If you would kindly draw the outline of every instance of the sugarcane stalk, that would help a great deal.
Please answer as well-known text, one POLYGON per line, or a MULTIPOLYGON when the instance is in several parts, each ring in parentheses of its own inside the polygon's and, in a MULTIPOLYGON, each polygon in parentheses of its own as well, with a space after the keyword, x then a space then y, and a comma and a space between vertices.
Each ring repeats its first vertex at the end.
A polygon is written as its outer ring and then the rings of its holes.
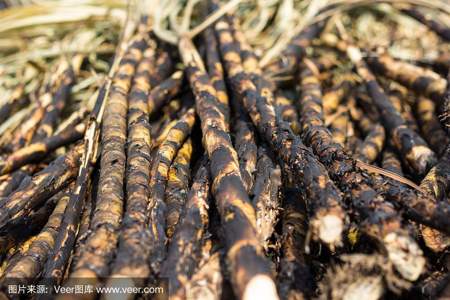
POLYGON ((15 152, 4 161, 0 163, 0 174, 3 175, 14 171, 21 167, 30 163, 37 162, 57 148, 73 143, 83 137, 86 127, 86 123, 81 123, 73 127, 69 127, 60 133, 44 139, 40 142, 36 142, 15 152))
POLYGON ((28 98, 24 96, 24 85, 20 84, 15 87, 10 96, 10 98, 5 104, 0 107, 0 124, 4 123, 8 118, 28 103, 28 98))
POLYGON ((276 109, 280 114, 282 120, 290 124, 290 126, 294 134, 299 134, 301 126, 300 127, 299 118, 295 106, 292 102, 292 99, 290 99, 284 95, 278 90, 275 94, 275 101, 276 109))
POLYGON ((181 89, 181 85, 183 81, 183 71, 176 71, 168 78, 156 86, 149 92, 148 97, 148 107, 149 105, 148 111, 151 113, 155 113, 159 111, 168 101, 180 93, 181 89))
POLYGON ((151 154, 151 142, 148 115, 148 108, 145 97, 151 86, 150 78, 156 70, 155 50, 151 47, 145 50, 142 61, 138 65, 129 97, 128 120, 128 137, 126 181, 126 206, 116 254, 116 258, 113 264, 111 278, 122 276, 131 278, 148 277, 150 273, 148 262, 150 243, 150 228, 146 228, 148 221, 148 214, 147 209, 149 202, 150 188, 148 184, 150 180, 151 154))
POLYGON ((64 193, 60 193, 56 195, 58 198, 56 206, 43 229, 41 231, 33 240, 27 251, 22 254, 21 257, 8 266, 1 279, 2 285, 13 284, 30 284, 36 280, 42 272, 47 259, 51 254, 55 245, 56 237, 60 228, 63 216, 70 197, 70 189, 67 189, 64 193))
POLYGON ((172 299, 184 299, 188 297, 185 282, 191 280, 194 270, 198 267, 198 263, 201 254, 200 252, 206 230, 207 230, 209 219, 208 215, 210 182, 209 173, 209 165, 203 163, 197 171, 187 199, 185 209, 168 248, 167 258, 162 265, 160 276, 169 280, 169 297, 172 299))
POLYGON ((308 228, 306 204, 304 199, 298 199, 297 194, 300 191, 293 189, 288 189, 284 190, 283 208, 281 221, 282 225, 281 248, 281 260, 279 265, 280 269, 278 273, 277 281, 277 285, 282 299, 302 299, 312 297, 316 288, 313 278, 313 274, 308 262, 305 252, 306 243, 306 239, 308 228))
POLYGON ((125 149, 127 126, 127 113, 128 107, 127 96, 136 67, 142 56, 143 49, 147 46, 143 37, 138 35, 133 37, 130 43, 126 47, 123 54, 117 54, 114 61, 118 63, 117 70, 111 67, 109 79, 105 82, 100 91, 87 131, 86 140, 90 141, 91 157, 95 157, 93 151, 97 152, 100 124, 102 125, 101 136, 101 150, 100 173, 95 210, 91 222, 91 232, 87 238, 84 251, 80 254, 71 274, 71 278, 91 278, 96 285, 99 278, 106 277, 110 271, 110 265, 117 246, 118 232, 122 218, 124 199, 123 191, 126 159, 125 149))
POLYGON ((358 73, 366 83, 366 87, 374 103, 380 111, 383 124, 388 133, 392 136, 393 144, 400 153, 402 153, 402 158, 406 164, 416 172, 419 176, 425 174, 436 162, 436 155, 428 146, 421 136, 406 126, 406 122, 392 104, 363 60, 359 49, 351 45, 347 45, 347 54, 351 61, 355 64, 358 73))
POLYGON ((447 86, 446 80, 436 73, 430 70, 417 66, 411 64, 404 61, 397 60, 384 53, 379 56, 371 56, 367 57, 367 61, 372 70, 380 74, 398 82, 408 88, 423 96, 430 98, 438 105, 443 101, 443 96, 447 86))
POLYGON ((278 193, 281 183, 281 172, 279 167, 269 155, 268 150, 264 147, 259 147, 258 152, 258 160, 256 166, 256 176, 252 194, 254 195, 252 201, 256 211, 256 229, 261 244, 267 252, 269 249, 269 240, 273 235, 275 226, 278 222, 280 210, 280 201, 278 193))
POLYGON ((370 163, 374 162, 382 151, 384 146, 385 140, 385 131, 383 126, 377 123, 372 130, 365 138, 362 144, 358 147, 357 152, 356 158, 366 163, 370 163))
POLYGON ((415 7, 411 5, 407 6, 400 7, 400 11, 405 14, 413 18, 429 28, 443 39, 448 42, 450 42, 450 28, 444 24, 440 23, 433 15, 424 13, 415 7))
POLYGON ((65 187, 76 177, 82 154, 83 144, 78 144, 65 155, 61 156, 55 160, 46 168, 32 176, 31 180, 25 184, 21 185, 21 189, 8 196, 4 202, 0 214, 0 231, 4 231, 9 226, 18 222, 47 199, 65 187))
POLYGON ((389 148, 384 151, 383 150, 382 161, 382 165, 381 163, 382 168, 397 174, 401 176, 403 176, 403 172, 400 160, 399 159, 395 152, 390 148, 389 148))
POLYGON ((188 192, 190 175, 190 165, 192 154, 192 149, 193 147, 191 138, 188 138, 177 154, 172 165, 170 166, 165 199, 167 206, 166 226, 167 226, 166 234, 169 239, 172 237, 181 215, 184 209, 185 204, 188 192))
MULTIPOLYGON (((320 239, 331 247, 340 244, 340 234, 343 227, 343 211, 340 206, 341 200, 339 192, 329 178, 324 166, 319 163, 313 155, 310 149, 303 145, 300 139, 293 134, 284 123, 277 119, 273 104, 273 95, 268 87, 263 86, 260 91, 252 81, 249 74, 244 70, 228 25, 226 22, 217 22, 216 31, 218 35, 223 59, 229 78, 231 88, 240 96, 242 103, 262 137, 266 140, 285 163, 295 170, 296 178, 305 189, 310 199, 315 199, 309 208, 311 216, 315 221, 311 223, 314 238, 320 239)), ((255 78, 259 72, 253 72, 255 78)), ((257 80, 261 83, 267 80, 257 80)))
POLYGON ((317 22, 307 27, 294 37, 281 54, 279 58, 267 66, 265 69, 274 74, 282 74, 293 75, 296 73, 298 66, 302 59, 305 54, 306 48, 311 45, 312 40, 318 37, 322 32, 326 24, 325 20, 320 22, 317 22))
POLYGON ((421 131, 423 136, 427 141, 431 148, 435 151, 438 156, 442 156, 444 154, 447 147, 450 142, 450 140, 446 133, 442 127, 440 122, 437 116, 436 106, 433 101, 427 98, 423 97, 419 97, 416 102, 416 112, 417 118, 419 122, 421 131))
POLYGON ((412 238, 401 227, 401 219, 392 204, 388 202, 372 188, 371 183, 362 171, 357 168, 354 160, 345 151, 340 144, 333 143, 330 132, 324 127, 320 83, 306 63, 304 63, 300 77, 301 94, 299 102, 301 119, 303 126, 303 137, 307 144, 311 145, 313 149, 320 159, 324 163, 333 179, 335 179, 339 187, 348 194, 351 204, 360 213, 362 230, 383 245, 399 272, 407 279, 413 281, 421 274, 425 263, 421 250, 412 238), (405 254, 400 260, 399 253, 405 254), (404 259, 409 262, 406 268, 404 259), (404 246, 408 249, 405 253, 404 246))
POLYGON ((216 37, 212 28, 207 28, 204 32, 204 38, 205 42, 208 46, 206 49, 206 68, 211 82, 216 92, 216 96, 219 101, 217 105, 225 119, 226 124, 228 124, 230 119, 230 114, 229 101, 228 97, 227 90, 224 79, 224 72, 223 68, 218 51, 218 46, 216 37))
POLYGON ((404 120, 407 127, 414 131, 419 132, 418 122, 413 114, 412 108, 408 102, 410 98, 413 105, 415 101, 412 97, 404 87, 398 86, 389 90, 388 95, 389 99, 394 107, 400 114, 404 120))
POLYGON ((59 66, 55 76, 57 77, 52 84, 56 90, 52 96, 51 103, 47 106, 43 117, 32 139, 33 143, 44 139, 50 136, 52 136, 57 123, 58 123, 62 112, 70 95, 71 88, 75 81, 75 72, 74 68, 78 68, 65 60, 59 66))
POLYGON ((227 260, 230 268, 232 285, 236 296, 246 299, 262 295, 266 298, 277 299, 275 286, 272 280, 268 264, 264 257, 256 235, 255 222, 255 213, 248 196, 240 173, 238 159, 236 151, 233 147, 224 116, 219 108, 219 99, 198 53, 190 40, 182 37, 179 42, 179 51, 186 68, 186 73, 196 100, 197 113, 200 117, 203 136, 203 143, 211 162, 212 193, 217 202, 217 206, 221 219, 225 237, 225 244, 227 248, 227 260))

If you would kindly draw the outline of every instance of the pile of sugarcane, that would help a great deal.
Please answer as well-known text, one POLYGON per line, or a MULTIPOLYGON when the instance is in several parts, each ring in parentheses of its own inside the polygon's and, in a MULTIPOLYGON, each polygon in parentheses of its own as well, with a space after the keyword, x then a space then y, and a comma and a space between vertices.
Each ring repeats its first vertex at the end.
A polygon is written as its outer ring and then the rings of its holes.
MULTIPOLYGON (((0 32, 6 33, 0 65, 0 298, 73 298, 93 299, 107 296, 94 289, 90 294, 58 294, 53 286, 72 286, 85 280, 94 287, 113 286, 118 278, 131 287, 165 285, 163 298, 178 299, 448 299, 450 295, 450 72, 450 6, 446 2, 412 1, 317 1, 300 1, 302 14, 289 13, 292 29, 286 33, 282 16, 299 1, 260 1, 256 15, 247 1, 159 1, 139 5, 140 19, 125 13, 126 6, 114 6, 101 10, 89 5, 91 16, 65 22, 64 15, 50 27, 37 17, 23 17, 22 22, 13 23, 20 6, 0 11, 0 32), (19 293, 10 286, 50 286, 44 293, 19 293), (39 29, 33 29, 30 19, 39 22, 39 29)), ((121 294, 122 299, 150 297, 144 294, 121 294)))

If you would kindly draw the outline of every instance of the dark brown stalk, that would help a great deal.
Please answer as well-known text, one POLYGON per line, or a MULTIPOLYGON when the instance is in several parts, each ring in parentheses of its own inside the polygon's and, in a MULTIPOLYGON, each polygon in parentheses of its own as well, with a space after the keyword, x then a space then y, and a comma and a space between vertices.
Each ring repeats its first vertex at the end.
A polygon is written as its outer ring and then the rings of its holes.
POLYGON ((439 75, 430 70, 419 67, 403 61, 393 59, 393 58, 386 54, 383 54, 379 56, 371 56, 366 59, 372 69, 376 72, 398 82, 419 94, 432 99, 436 104, 440 104, 443 100, 443 96, 447 86, 446 80, 439 75))
POLYGON ((147 228, 148 220, 147 208, 149 204, 150 187, 151 147, 151 142, 146 95, 151 87, 150 76, 154 76, 156 67, 155 58, 155 50, 151 47, 145 50, 142 61, 138 65, 129 97, 128 118, 127 164, 125 181, 126 185, 126 205, 121 228, 115 260, 113 264, 111 277, 129 277, 130 281, 136 278, 147 278, 150 273, 148 262, 149 249, 151 244, 150 239, 151 228, 147 228))
POLYGON ((82 154, 83 144, 78 144, 66 154, 61 156, 55 160, 46 168, 32 176, 31 180, 21 185, 21 189, 8 196, 2 204, 0 212, 0 231, 4 231, 9 226, 21 221, 21 219, 27 216, 32 210, 40 205, 47 199, 65 187, 76 177, 82 154))
POLYGON ((387 132, 392 138, 394 147, 402 154, 402 158, 405 164, 406 164, 419 175, 425 175, 428 170, 436 163, 436 156, 419 134, 408 128, 404 119, 389 100, 386 94, 380 86, 371 72, 367 67, 363 60, 359 49, 354 46, 350 45, 347 48, 347 53, 350 59, 356 66, 358 74, 362 77, 365 82, 368 92, 379 111, 382 122, 387 132))
POLYGON ((403 172, 402 168, 401 163, 397 155, 392 149, 389 148, 384 151, 383 150, 382 161, 382 168, 397 174, 401 176, 403 176, 403 172))
POLYGON ((365 138, 362 144, 357 149, 357 154, 356 158, 366 163, 370 163, 374 162, 382 151, 384 146, 385 140, 385 132, 384 127, 379 124, 375 124, 374 128, 372 130, 365 138))
POLYGON ((162 107, 174 97, 180 93, 181 89, 181 85, 183 81, 183 71, 176 71, 168 78, 156 86, 149 92, 148 99, 148 106, 149 106, 148 110, 150 114, 159 112, 162 107))
POLYGON ((412 103, 416 102, 415 98, 415 96, 410 94, 407 89, 401 86, 397 86, 394 88, 390 88, 388 95, 390 101, 395 108, 401 115, 404 120, 407 127, 414 131, 419 132, 418 124, 415 117, 414 117, 412 109, 408 100, 412 100, 412 103))
POLYGON ((275 93, 275 102, 277 113, 278 111, 280 115, 282 120, 290 124, 290 126, 294 134, 299 134, 301 127, 299 122, 299 118, 294 104, 292 103, 293 101, 284 95, 280 90, 275 93))
POLYGON ((421 250, 412 238, 402 229, 401 218, 392 204, 388 202, 372 188, 370 180, 364 172, 357 168, 354 160, 344 150, 340 144, 333 143, 331 135, 324 125, 322 107, 320 82, 304 63, 300 77, 301 98, 299 103, 301 119, 303 127, 303 137, 306 143, 310 145, 327 168, 329 173, 341 189, 346 192, 352 206, 359 212, 361 228, 365 233, 383 245, 399 272, 408 280, 416 280, 423 270, 425 261, 421 250), (404 254, 399 256, 400 252, 404 254))
POLYGON ((196 174, 186 202, 185 210, 176 229, 173 237, 169 245, 167 257, 162 265, 160 277, 169 279, 169 295, 170 299, 186 299, 186 290, 185 283, 190 280, 200 259, 202 245, 205 233, 207 229, 209 220, 208 214, 210 181, 209 174, 209 165, 201 165, 196 174))
POLYGON ((431 100, 427 98, 423 97, 419 97, 416 102, 416 112, 417 118, 419 122, 422 135, 427 141, 431 148, 440 156, 444 154, 447 147, 450 142, 450 139, 442 127, 437 115, 436 107, 435 103, 431 100))
MULTIPOLYGON (((160 146, 152 163, 150 186, 150 193, 148 205, 149 215, 149 219, 147 219, 147 225, 150 230, 150 245, 148 248, 147 261, 149 261, 153 273, 158 274, 160 270, 161 264, 165 258, 167 241, 166 230, 166 226, 167 206, 164 200, 165 192, 169 174, 170 166, 175 158, 177 153, 182 147, 191 132, 195 122, 195 112, 193 108, 190 108, 169 132, 166 139, 160 146)), ((136 260, 137 265, 142 263, 136 260)), ((126 262, 126 259, 122 258, 120 259, 126 262)), ((128 267, 124 263, 122 267, 128 267)))
POLYGON ((281 220, 282 227, 281 248, 281 255, 280 268, 277 279, 279 292, 282 299, 306 299, 314 295, 315 287, 312 271, 308 263, 305 252, 306 242, 306 238, 308 230, 306 205, 304 199, 299 199, 298 194, 298 190, 284 190, 283 208, 281 220))
POLYGON ((56 207, 50 216, 47 223, 38 235, 32 241, 27 251, 23 253, 20 258, 9 265, 2 277, 3 285, 10 283, 19 284, 32 284, 39 276, 42 272, 47 259, 51 254, 55 245, 56 236, 57 236, 66 207, 70 197, 70 190, 68 190, 63 193, 57 194, 58 198, 56 207))
POLYGON ((26 105, 29 101, 27 97, 24 97, 24 85, 20 84, 19 85, 15 87, 11 94, 10 98, 4 105, 0 107, 0 125, 4 122, 11 116, 21 108, 26 105))
POLYGON ((269 240, 273 235, 275 227, 278 222, 280 209, 279 189, 281 184, 281 172, 280 168, 272 159, 269 155, 268 150, 264 147, 258 147, 258 160, 256 165, 255 180, 252 193, 254 195, 252 201, 256 211, 256 227, 259 239, 265 250, 269 251, 269 240))
POLYGON ((206 68, 211 82, 216 91, 216 96, 219 102, 218 107, 223 115, 225 119, 226 124, 229 124, 230 116, 230 112, 228 95, 224 79, 224 72, 222 64, 220 58, 218 50, 218 46, 216 37, 212 28, 206 28, 204 34, 204 39, 207 46, 206 49, 206 68))
POLYGON ((410 5, 409 7, 403 7, 399 10, 403 13, 413 18, 429 28, 443 39, 448 42, 450 42, 450 28, 444 24, 440 23, 437 18, 435 18, 434 14, 426 14, 422 12, 414 6, 410 5))
POLYGON ((166 221, 167 227, 166 234, 169 239, 172 237, 181 215, 185 204, 189 187, 190 171, 190 165, 192 154, 192 149, 193 147, 191 138, 188 138, 177 154, 172 165, 170 166, 166 191, 165 201, 167 205, 167 212, 166 221))
MULTIPOLYGON (((26 171, 22 170, 19 170, 13 173, 1 176, 0 183, 0 199, 9 196, 13 191, 17 189, 24 178, 29 176, 29 175, 26 171)), ((0 204, 4 201, 0 200, 0 204)))
POLYGON ((66 105, 70 95, 71 86, 75 83, 75 72, 72 65, 66 61, 61 63, 56 73, 57 79, 52 83, 55 89, 51 102, 46 108, 44 115, 32 139, 32 143, 37 142, 53 135, 54 130, 60 119, 61 113, 66 105))
MULTIPOLYGON (((325 116, 328 116, 335 112, 341 104, 341 103, 348 94, 351 87, 351 82, 347 80, 342 80, 333 85, 331 89, 324 93, 322 99, 323 104, 323 108, 325 116)), ((313 66, 318 66, 315 62, 313 66)))
MULTIPOLYGON (((310 149, 303 145, 299 137, 295 136, 285 123, 277 118, 273 104, 274 100, 270 89, 264 87, 260 92, 253 82, 250 75, 243 68, 237 47, 230 32, 227 22, 221 21, 215 25, 219 40, 222 57, 228 74, 228 80, 235 94, 239 95, 241 102, 247 111, 260 134, 271 146, 281 159, 295 171, 296 180, 305 190, 311 200, 309 210, 312 220, 311 225, 314 238, 320 239, 332 247, 340 244, 341 234, 343 227, 344 213, 341 207, 340 193, 329 178, 324 166, 319 163, 312 153, 310 149)), ((253 72, 252 76, 256 76, 260 72, 253 72)))
POLYGON ((277 298, 275 286, 272 279, 268 263, 264 256, 256 235, 256 221, 255 212, 246 191, 240 172, 237 154, 233 147, 224 115, 219 108, 220 102, 217 96, 216 91, 203 65, 201 58, 190 40, 182 38, 179 44, 179 49, 194 96, 195 94, 197 112, 200 117, 203 136, 203 143, 211 162, 212 193, 216 201, 224 232, 225 243, 227 250, 227 260, 230 270, 231 280, 235 294, 240 298, 258 295, 264 295, 268 298, 277 298))
POLYGON ((294 76, 303 57, 305 53, 307 47, 311 46, 311 42, 321 34, 324 28, 326 23, 325 21, 321 21, 313 24, 307 27, 303 30, 296 36, 292 40, 281 54, 279 58, 275 61, 268 65, 265 69, 271 73, 279 75, 279 74, 294 76))
POLYGON ((99 93, 99 101, 96 105, 98 109, 97 114, 90 121, 87 132, 97 136, 99 129, 100 120, 102 120, 100 175, 96 203, 91 222, 91 232, 87 238, 85 245, 85 250, 81 253, 74 267, 71 277, 76 278, 91 278, 95 284, 96 278, 108 276, 110 269, 109 265, 111 262, 117 245, 118 231, 122 217, 124 198, 123 191, 126 159, 125 148, 127 129, 127 112, 128 108, 127 97, 136 66, 141 59, 143 50, 146 46, 146 42, 138 35, 127 49, 123 57, 115 58, 120 59, 117 71, 112 80, 107 82, 99 93), (101 116, 104 108, 104 114, 103 121, 101 116), (102 99, 100 95, 104 94, 102 99))
POLYGON ((0 174, 2 175, 10 173, 27 164, 37 162, 59 147, 73 143, 83 137, 87 125, 83 122, 73 127, 69 127, 65 130, 55 135, 44 139, 40 142, 37 142, 20 149, 12 154, 4 161, 0 163, 0 174))

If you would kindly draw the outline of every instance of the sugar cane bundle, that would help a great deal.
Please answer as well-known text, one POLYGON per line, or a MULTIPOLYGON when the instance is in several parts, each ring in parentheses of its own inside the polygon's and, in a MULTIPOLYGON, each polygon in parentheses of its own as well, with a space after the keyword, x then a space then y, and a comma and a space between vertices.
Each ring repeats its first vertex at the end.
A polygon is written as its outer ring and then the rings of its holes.
POLYGON ((139 288, 164 287, 164 294, 150 297, 176 299, 414 299, 447 297, 449 291, 450 177, 448 43, 450 6, 444 1, 405 1, 401 3, 336 0, 322 1, 189 0, 139 1, 131 3, 87 1, 80 3, 61 1, 51 6, 43 2, 3 1, 0 13, 0 298, 75 299, 119 298, 128 299, 149 297, 139 288), (53 288, 46 294, 14 295, 11 284, 59 287, 74 291, 62 294, 53 288), (102 289, 118 286, 137 290, 139 295, 119 292, 106 295, 102 289), (76 294, 78 284, 93 285, 92 293, 76 294))

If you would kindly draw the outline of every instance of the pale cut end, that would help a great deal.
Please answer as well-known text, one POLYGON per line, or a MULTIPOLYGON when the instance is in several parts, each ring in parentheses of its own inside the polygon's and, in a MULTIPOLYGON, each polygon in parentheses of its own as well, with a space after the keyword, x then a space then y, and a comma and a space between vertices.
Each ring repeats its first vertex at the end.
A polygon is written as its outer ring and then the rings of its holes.
POLYGON ((269 276, 265 275, 257 275, 250 280, 245 289, 243 295, 242 300, 278 300, 279 298, 277 293, 275 284, 269 276))
POLYGON ((360 50, 358 48, 351 45, 349 45, 347 49, 347 54, 351 61, 355 63, 358 62, 362 61, 362 57, 363 57, 360 50))
POLYGON ((422 250, 418 246, 414 240, 407 236, 392 232, 387 235, 384 239, 388 254, 389 259, 393 264, 398 272, 402 275, 402 277, 410 281, 416 281, 423 271, 425 266, 425 261, 422 250))
POLYGON ((376 300, 380 299, 383 294, 384 290, 383 286, 382 277, 380 276, 371 276, 369 277, 365 277, 358 279, 353 283, 348 286, 342 298, 344 300, 359 300, 363 299, 366 300, 376 300))
POLYGON ((319 238, 325 243, 331 245, 339 245, 341 242, 341 237, 343 229, 343 221, 338 217, 334 215, 326 215, 325 217, 321 218, 319 222, 319 238))
POLYGON ((421 174, 425 174, 432 165, 436 163, 436 156, 434 152, 426 146, 418 145, 419 146, 414 146, 411 150, 410 155, 407 155, 407 158, 410 158, 411 163, 417 171, 421 174))

